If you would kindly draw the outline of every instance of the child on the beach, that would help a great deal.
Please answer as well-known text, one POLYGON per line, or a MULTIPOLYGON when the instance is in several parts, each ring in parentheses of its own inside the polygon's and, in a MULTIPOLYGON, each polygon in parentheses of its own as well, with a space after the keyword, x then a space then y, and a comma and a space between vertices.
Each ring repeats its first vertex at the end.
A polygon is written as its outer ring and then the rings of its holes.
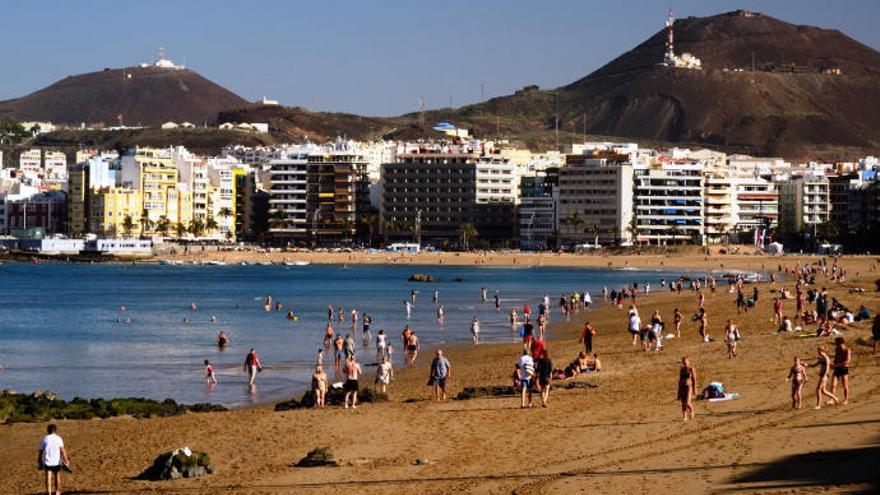
POLYGON ((791 393, 792 399, 792 409, 801 409, 802 405, 802 389, 807 380, 806 371, 805 367, 799 357, 795 356, 793 365, 790 370, 789 376, 786 380, 792 382, 792 389, 791 393))
POLYGON ((735 324, 731 319, 728 319, 726 325, 725 340, 727 344, 728 354, 728 358, 734 358, 737 354, 736 350, 737 342, 740 338, 738 330, 735 324))
POLYGON ((215 371, 209 360, 204 360, 206 379, 207 384, 214 384, 214 385, 218 383, 215 375, 215 371))

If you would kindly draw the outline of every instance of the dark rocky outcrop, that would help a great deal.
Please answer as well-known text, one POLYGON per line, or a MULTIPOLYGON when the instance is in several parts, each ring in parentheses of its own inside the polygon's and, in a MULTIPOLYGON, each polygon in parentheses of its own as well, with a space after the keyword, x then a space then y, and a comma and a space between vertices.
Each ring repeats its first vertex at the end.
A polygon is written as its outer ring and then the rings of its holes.
POLYGON ((335 459, 333 451, 328 447, 320 447, 311 451, 296 464, 297 467, 311 467, 334 466, 338 466, 338 461, 335 459))
POLYGON ((136 479, 159 481, 175 480, 181 478, 195 478, 213 474, 214 467, 208 454, 201 452, 191 452, 187 447, 159 455, 151 466, 142 472, 136 479))

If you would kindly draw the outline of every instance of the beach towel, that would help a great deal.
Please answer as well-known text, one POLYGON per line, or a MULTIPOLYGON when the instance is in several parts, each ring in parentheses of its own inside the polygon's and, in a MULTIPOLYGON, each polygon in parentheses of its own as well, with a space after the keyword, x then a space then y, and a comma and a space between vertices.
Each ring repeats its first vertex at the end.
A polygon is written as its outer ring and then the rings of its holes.
POLYGON ((725 395, 721 397, 708 399, 709 402, 718 402, 731 400, 740 396, 740 394, 738 393, 731 393, 729 394, 725 394, 725 395))

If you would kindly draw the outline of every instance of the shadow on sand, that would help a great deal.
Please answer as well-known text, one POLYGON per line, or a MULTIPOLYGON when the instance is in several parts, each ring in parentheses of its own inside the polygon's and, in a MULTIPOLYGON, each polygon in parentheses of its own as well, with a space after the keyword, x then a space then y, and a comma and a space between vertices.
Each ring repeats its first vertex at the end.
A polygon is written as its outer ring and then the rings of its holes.
POLYGON ((790 456, 773 463, 767 464, 752 472, 734 477, 729 482, 737 485, 729 490, 751 489, 755 490, 821 487, 832 485, 867 484, 864 493, 880 493, 880 472, 877 468, 880 464, 880 443, 869 446, 850 449, 814 452, 790 456))

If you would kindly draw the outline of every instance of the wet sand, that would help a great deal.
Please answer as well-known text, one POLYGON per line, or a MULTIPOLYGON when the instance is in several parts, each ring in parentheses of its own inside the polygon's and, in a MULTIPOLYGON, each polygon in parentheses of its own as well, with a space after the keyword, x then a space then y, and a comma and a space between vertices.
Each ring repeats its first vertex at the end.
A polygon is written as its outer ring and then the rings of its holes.
MULTIPOLYGON (((843 328, 853 351, 850 405, 813 410, 816 369, 808 368, 804 410, 791 411, 786 378, 793 354, 813 362, 817 343, 832 349, 831 340, 774 334, 769 283, 760 285, 761 298, 756 309, 740 316, 723 282, 715 295, 705 296, 713 343, 702 344, 690 317, 698 307, 697 295, 686 290, 680 295, 658 290, 636 301, 645 320, 657 308, 668 323, 676 306, 686 315, 681 338, 669 340, 661 353, 633 352, 623 312, 607 304, 586 315, 599 331, 594 346, 606 369, 577 380, 597 387, 565 389, 567 382, 554 382, 549 408, 519 409, 519 398, 503 397, 433 402, 426 381, 430 356, 422 353, 414 368, 399 372, 389 388, 390 402, 362 405, 357 411, 334 408, 275 413, 269 405, 246 410, 144 420, 122 419, 58 422, 77 473, 66 477, 67 489, 82 493, 323 493, 334 489, 357 493, 567 493, 848 492, 880 488, 876 467, 880 458, 880 358, 870 355, 870 321, 843 328), (161 452, 184 446, 210 453, 216 465, 216 475, 200 479, 158 483, 132 480, 161 452), (700 387, 716 379, 741 398, 717 403, 696 402, 696 421, 682 424, 676 396, 678 360, 689 354, 700 376, 700 387), (301 469, 291 466, 318 445, 332 447, 342 467, 301 469), (738 358, 728 360, 722 335, 725 318, 735 318, 743 335, 738 358), (427 459, 427 465, 413 465, 414 459, 427 459)), ((451 397, 467 386, 508 385, 519 348, 517 344, 473 345, 445 348, 452 364, 451 397)), ((0 493, 40 493, 42 480, 35 468, 36 447, 46 427, 42 424, 0 426, 0 493)), ((864 303, 874 315, 880 308, 880 295, 873 287, 880 272, 870 272, 874 258, 858 257, 839 261, 850 273, 850 281, 841 286, 819 277, 835 298, 854 310, 864 303), (863 295, 848 292, 856 286, 867 289, 863 295)), ((564 323, 556 307, 552 307, 549 352, 557 367, 563 367, 580 349, 577 339, 584 312, 564 323)), ((728 263, 775 266, 778 259, 742 257, 728 263)), ((693 262, 692 270, 705 269, 697 259, 675 259, 675 264, 693 262)), ((793 314, 795 301, 786 300, 783 311, 793 314)))

